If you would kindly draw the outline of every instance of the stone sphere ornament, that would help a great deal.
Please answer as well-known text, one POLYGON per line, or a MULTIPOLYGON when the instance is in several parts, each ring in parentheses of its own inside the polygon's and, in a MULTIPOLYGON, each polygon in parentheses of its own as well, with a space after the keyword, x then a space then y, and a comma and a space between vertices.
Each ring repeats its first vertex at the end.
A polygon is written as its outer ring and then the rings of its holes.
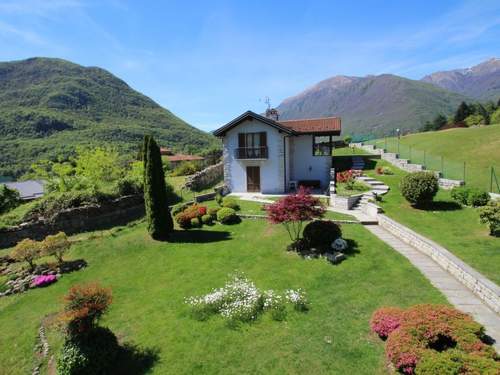
POLYGON ((348 245, 346 241, 344 239, 340 238, 339 238, 332 242, 331 246, 333 250, 338 251, 342 251, 346 249, 347 249, 348 245))

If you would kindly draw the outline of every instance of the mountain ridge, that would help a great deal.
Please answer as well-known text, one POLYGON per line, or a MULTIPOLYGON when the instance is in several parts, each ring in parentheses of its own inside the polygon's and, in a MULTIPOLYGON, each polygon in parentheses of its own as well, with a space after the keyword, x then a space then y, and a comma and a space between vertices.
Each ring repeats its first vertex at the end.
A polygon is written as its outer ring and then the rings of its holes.
POLYGON ((96 145, 109 143, 126 152, 132 152, 138 148, 144 134, 153 134, 159 143, 177 151, 194 152, 217 145, 215 137, 190 125, 146 96, 131 88, 126 82, 104 69, 97 67, 85 67, 62 59, 37 57, 24 60, 0 63, 0 148, 5 151, 0 154, 0 175, 19 175, 27 170, 32 161, 40 158, 55 159, 60 155, 69 156, 77 145, 96 145))

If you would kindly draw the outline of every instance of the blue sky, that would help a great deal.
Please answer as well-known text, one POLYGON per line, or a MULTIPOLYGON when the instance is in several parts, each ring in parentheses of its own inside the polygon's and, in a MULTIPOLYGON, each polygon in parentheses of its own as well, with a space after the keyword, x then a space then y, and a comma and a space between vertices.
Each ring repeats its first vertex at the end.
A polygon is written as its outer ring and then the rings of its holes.
POLYGON ((430 72, 471 66, 488 58, 500 56, 500 1, 298 1, 204 1, 36 0, 0 0, 0 61, 15 60, 36 56, 60 57, 87 66, 100 66, 110 71, 196 127, 211 131, 249 108, 261 112, 265 109, 264 98, 268 95, 274 105, 323 79, 336 75, 359 75, 391 73, 417 79, 430 72))

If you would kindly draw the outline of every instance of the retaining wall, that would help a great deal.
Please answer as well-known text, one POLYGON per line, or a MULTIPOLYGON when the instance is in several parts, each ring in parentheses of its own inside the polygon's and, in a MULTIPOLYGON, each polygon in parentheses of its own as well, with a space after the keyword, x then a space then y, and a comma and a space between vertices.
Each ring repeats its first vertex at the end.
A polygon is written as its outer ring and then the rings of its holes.
POLYGON ((43 218, 33 222, 24 223, 18 226, 7 229, 0 230, 0 248, 10 247, 15 245, 23 239, 28 238, 36 240, 42 240, 48 235, 62 231, 68 234, 73 234, 87 231, 108 229, 117 226, 126 224, 131 221, 136 220, 144 216, 145 210, 144 204, 142 196, 126 196, 101 205, 94 205, 63 210, 50 220, 44 219, 43 218))
POLYGON ((476 271, 440 245, 422 236, 408 228, 380 213, 378 216, 379 225, 387 230, 406 243, 432 258, 438 264, 447 271, 468 288, 498 314, 500 314, 500 287, 476 271))
POLYGON ((209 186, 212 186, 223 178, 224 171, 222 162, 212 165, 188 177, 185 182, 184 187, 193 191, 199 191, 209 186))

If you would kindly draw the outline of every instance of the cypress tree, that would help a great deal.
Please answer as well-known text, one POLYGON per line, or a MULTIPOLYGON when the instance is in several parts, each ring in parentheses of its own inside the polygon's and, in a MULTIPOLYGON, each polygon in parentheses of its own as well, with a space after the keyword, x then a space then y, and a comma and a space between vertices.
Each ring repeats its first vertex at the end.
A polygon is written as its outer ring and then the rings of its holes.
POLYGON ((158 240, 167 240, 173 229, 173 223, 168 205, 165 180, 161 157, 160 150, 152 136, 145 136, 143 148, 144 152, 143 158, 144 164, 144 197, 146 212, 147 225, 148 231, 153 239, 158 240))
POLYGON ((471 113, 471 109, 469 107, 465 102, 461 102, 461 103, 457 109, 454 118, 454 122, 457 123, 464 121, 471 113))

